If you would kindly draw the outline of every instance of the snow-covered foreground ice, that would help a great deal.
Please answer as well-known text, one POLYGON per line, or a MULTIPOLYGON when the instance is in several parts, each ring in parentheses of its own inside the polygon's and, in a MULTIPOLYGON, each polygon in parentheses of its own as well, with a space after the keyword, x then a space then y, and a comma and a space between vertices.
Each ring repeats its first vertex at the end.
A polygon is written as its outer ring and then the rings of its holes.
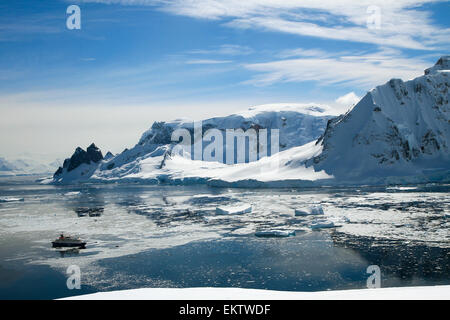
MULTIPOLYGON (((230 189, 224 188, 168 186, 152 186, 135 184, 60 186, 30 185, 21 186, 9 185, 0 187, 0 197, 24 198, 19 202, 0 203, 0 235, 1 259, 6 264, 46 265, 64 272, 68 265, 78 265, 83 271, 83 279, 96 289, 129 288, 126 284, 137 280, 142 288, 147 283, 145 272, 140 276, 115 273, 105 276, 109 261, 118 261, 150 252, 167 252, 168 256, 175 255, 170 250, 197 243, 220 245, 222 240, 243 243, 247 246, 270 246, 259 251, 263 255, 286 251, 286 258, 273 260, 272 264, 284 263, 291 273, 289 258, 297 254, 319 254, 323 251, 306 249, 317 241, 328 244, 322 250, 331 250, 336 244, 358 251, 363 243, 373 250, 375 241, 405 245, 407 254, 412 255, 408 246, 418 245, 443 251, 436 268, 448 269, 448 249, 450 245, 449 219, 450 205, 449 185, 417 185, 415 189, 363 187, 359 188, 271 189, 230 189), (50 248, 50 242, 61 232, 78 236, 87 241, 87 248, 77 253, 56 251, 50 248), (319 215, 296 216, 295 212, 300 208, 321 208, 319 215), (224 215, 217 214, 217 208, 227 208, 224 215), (18 250, 14 249, 16 244, 25 244, 18 250), (82 212, 96 212, 93 216, 82 212)), ((167 280, 164 274, 161 279, 152 279, 151 286, 181 286, 189 284, 223 283, 213 276, 197 282, 167 280)), ((319 267, 303 266, 302 277, 308 278, 308 268, 320 270, 326 274, 331 272, 319 267)), ((156 262, 155 258, 132 258, 147 263, 153 268, 156 262)), ((252 257, 253 252, 229 249, 239 255, 252 257)), ((250 284, 273 277, 272 271, 268 272, 250 284)), ((230 261, 214 268, 225 268, 230 261)), ((274 265, 264 266, 271 270, 274 265)), ((165 255, 158 258, 164 262, 165 255)), ((211 252, 222 252, 212 248, 211 252)), ((364 275, 366 266, 361 269, 364 275)), ((171 264, 181 263, 177 260, 171 264)))
POLYGON ((76 296, 69 298, 75 300, 185 300, 450 300, 450 286, 429 286, 424 287, 386 288, 313 292, 293 292, 266 290, 247 289, 235 288, 187 288, 183 289, 163 288, 149 288, 98 293, 86 295, 76 296))

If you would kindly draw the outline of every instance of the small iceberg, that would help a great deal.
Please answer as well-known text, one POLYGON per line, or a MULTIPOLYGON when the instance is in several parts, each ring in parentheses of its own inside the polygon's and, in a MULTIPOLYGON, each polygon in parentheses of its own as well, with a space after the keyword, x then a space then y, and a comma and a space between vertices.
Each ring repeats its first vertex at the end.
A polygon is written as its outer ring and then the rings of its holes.
POLYGON ((3 197, 5 198, 0 198, 0 203, 13 202, 23 202, 24 200, 24 198, 8 197, 3 197))
POLYGON ((68 192, 63 195, 65 196, 75 196, 80 194, 82 192, 78 191, 74 191, 72 192, 68 192))
POLYGON ((402 191, 415 190, 419 188, 417 187, 406 187, 398 186, 395 186, 391 187, 386 187, 386 190, 397 190, 402 191))
POLYGON ((313 222, 310 226, 310 227, 312 230, 329 228, 333 228, 338 227, 333 221, 323 220, 318 220, 320 221, 313 222))
POLYGON ((308 210, 303 210, 295 209, 295 216, 301 216, 320 215, 324 215, 324 211, 322 206, 318 205, 319 206, 313 206, 307 209, 308 210))
POLYGON ((224 206, 216 208, 216 214, 221 215, 230 215, 241 214, 250 213, 252 210, 252 206, 247 204, 243 205, 235 206, 228 206, 224 207, 224 206))
POLYGON ((265 231, 259 231, 255 233, 255 236, 258 237, 286 237, 295 236, 295 231, 277 230, 267 230, 265 231))

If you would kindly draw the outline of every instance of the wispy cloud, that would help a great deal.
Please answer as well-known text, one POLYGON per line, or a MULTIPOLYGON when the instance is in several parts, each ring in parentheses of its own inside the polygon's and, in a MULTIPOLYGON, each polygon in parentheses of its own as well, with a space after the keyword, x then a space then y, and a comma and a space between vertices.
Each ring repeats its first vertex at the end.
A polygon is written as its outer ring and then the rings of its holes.
POLYGON ((395 47, 417 49, 429 49, 447 47, 450 36, 450 29, 437 26, 431 18, 431 13, 423 8, 425 4, 448 1, 446 0, 399 0, 395 1, 377 0, 300 0, 155 0, 85 0, 81 2, 92 2, 112 4, 137 5, 151 5, 173 14, 205 19, 218 20, 230 27, 260 29, 320 38, 367 43, 395 47), (380 9, 381 24, 379 29, 371 29, 367 27, 367 21, 372 13, 368 8, 375 6, 380 9))
POLYGON ((43 15, 20 16, 16 17, 8 17, 2 18, 0 25, 0 41, 17 41, 26 35, 51 34, 62 33, 65 29, 58 25, 58 17, 51 15, 43 15))
POLYGON ((261 63, 247 64, 244 66, 250 70, 259 73, 245 83, 256 85, 270 85, 277 82, 294 82, 317 81, 324 85, 335 84, 349 84, 358 88, 366 89, 382 83, 392 78, 396 78, 411 79, 423 73, 423 71, 430 63, 425 61, 420 58, 403 58, 399 51, 386 49, 375 53, 366 54, 348 55, 338 54, 331 56, 327 54, 313 56, 307 56, 291 59, 283 59, 261 63))

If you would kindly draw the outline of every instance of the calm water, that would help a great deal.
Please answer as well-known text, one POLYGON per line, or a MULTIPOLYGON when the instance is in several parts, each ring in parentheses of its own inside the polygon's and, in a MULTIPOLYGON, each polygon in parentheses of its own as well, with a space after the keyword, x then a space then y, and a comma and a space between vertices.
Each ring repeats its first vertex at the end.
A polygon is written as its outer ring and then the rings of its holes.
POLYGON ((396 286, 450 284, 450 187, 446 185, 429 185, 382 188, 367 187, 363 188, 269 189, 260 190, 211 188, 203 186, 157 186, 133 184, 54 186, 41 185, 35 182, 36 177, 17 177, 13 178, 0 178, 0 298, 54 298, 100 291, 146 287, 197 287, 201 286, 258 288, 280 290, 318 290, 364 288, 367 280, 366 268, 370 265, 379 265, 382 273, 382 286, 396 286), (310 227, 317 217, 294 217, 294 210, 320 204, 324 208, 326 218, 340 227, 313 231, 310 227), (65 252, 51 248, 50 242, 61 232, 78 236, 87 241, 87 249, 76 252, 65 252), (216 215, 216 206, 250 204, 253 212, 242 215, 216 215), (72 265, 80 266, 82 290, 68 290, 66 268, 72 265), (287 238, 257 238, 254 233, 262 230, 295 231, 295 236, 287 238))

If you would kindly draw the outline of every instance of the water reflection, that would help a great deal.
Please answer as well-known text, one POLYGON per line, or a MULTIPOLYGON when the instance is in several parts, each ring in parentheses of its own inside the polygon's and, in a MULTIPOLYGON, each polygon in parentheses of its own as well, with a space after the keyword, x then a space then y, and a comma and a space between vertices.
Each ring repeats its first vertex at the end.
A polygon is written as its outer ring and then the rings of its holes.
POLYGON ((178 222, 189 223, 204 223, 204 211, 183 204, 163 194, 155 195, 148 195, 143 193, 141 194, 129 194, 116 203, 118 205, 124 208, 129 213, 145 216, 152 221, 159 227, 165 227, 170 226, 178 222))
POLYGON ((78 217, 100 217, 104 212, 105 207, 106 203, 105 198, 103 191, 96 188, 86 188, 79 191, 75 191, 69 192, 64 194, 65 198, 64 205, 70 210, 76 213, 78 217))
POLYGON ((58 249, 56 250, 60 255, 62 258, 66 257, 75 256, 79 255, 80 251, 80 249, 78 248, 69 248, 67 249, 58 249))
POLYGON ((78 217, 83 217, 87 216, 92 217, 99 217, 103 214, 104 210, 104 208, 102 207, 92 207, 94 208, 86 207, 78 207, 80 208, 76 208, 73 210, 77 213, 78 217))

